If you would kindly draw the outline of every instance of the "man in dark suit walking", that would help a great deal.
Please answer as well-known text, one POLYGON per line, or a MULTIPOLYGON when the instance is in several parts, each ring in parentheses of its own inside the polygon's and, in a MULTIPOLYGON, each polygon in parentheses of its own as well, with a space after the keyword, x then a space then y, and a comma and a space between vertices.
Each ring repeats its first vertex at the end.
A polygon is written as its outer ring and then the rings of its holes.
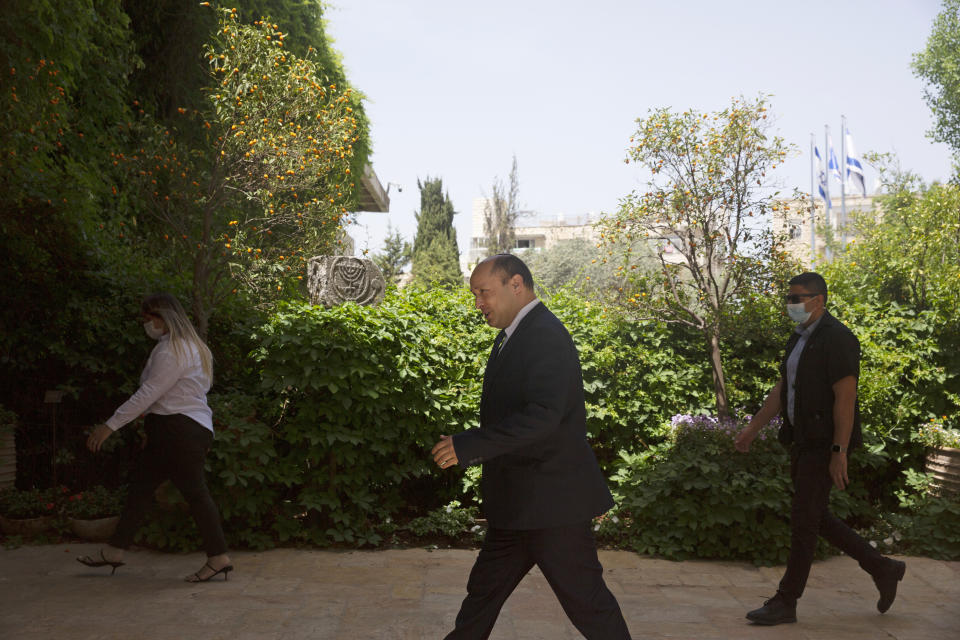
POLYGON ((819 535, 854 559, 872 578, 879 592, 877 607, 881 613, 887 611, 895 599, 898 582, 904 577, 905 563, 884 557, 864 539, 829 511, 829 494, 833 486, 843 491, 849 483, 847 453, 862 443, 857 394, 860 354, 859 342, 850 330, 826 311, 827 285, 823 277, 815 273, 804 273, 790 279, 786 308, 791 319, 798 324, 787 343, 780 369, 780 378, 767 397, 762 407, 735 439, 736 450, 746 453, 760 429, 779 413, 783 419, 779 440, 790 449, 792 478, 794 490, 791 507, 791 545, 786 572, 775 595, 745 616, 755 624, 770 625, 796 622, 796 605, 804 590, 814 557, 819 535))
POLYGON ((589 640, 619 640, 631 638, 617 601, 605 585, 590 522, 614 504, 586 435, 586 418, 582 375, 576 348, 564 325, 535 297, 531 272, 519 258, 505 253, 486 259, 475 268, 469 283, 477 305, 489 325, 500 329, 486 366, 480 410, 480 428, 443 438, 431 450, 439 467, 483 465, 481 487, 483 510, 490 527, 468 581, 467 594, 448 640, 488 638, 504 601, 533 566, 538 565, 574 626, 589 640))

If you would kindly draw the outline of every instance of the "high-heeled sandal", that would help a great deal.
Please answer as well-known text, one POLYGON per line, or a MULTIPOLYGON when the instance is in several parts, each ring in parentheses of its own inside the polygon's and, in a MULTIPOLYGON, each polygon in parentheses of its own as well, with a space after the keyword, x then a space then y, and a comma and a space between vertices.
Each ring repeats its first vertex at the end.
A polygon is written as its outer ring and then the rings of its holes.
POLYGON ((200 571, 190 575, 185 578, 185 581, 192 583, 206 582, 209 581, 216 576, 222 573, 224 576, 225 582, 228 578, 228 574, 233 570, 233 565, 229 564, 217 570, 208 563, 205 563, 204 567, 210 569, 214 573, 204 578, 200 578, 200 571))
POLYGON ((89 556, 81 556, 76 558, 77 561, 86 566, 95 568, 99 567, 108 566, 108 565, 112 567, 111 576, 113 575, 118 567, 125 565, 125 562, 115 562, 106 560, 102 548, 100 551, 101 560, 95 560, 89 556))

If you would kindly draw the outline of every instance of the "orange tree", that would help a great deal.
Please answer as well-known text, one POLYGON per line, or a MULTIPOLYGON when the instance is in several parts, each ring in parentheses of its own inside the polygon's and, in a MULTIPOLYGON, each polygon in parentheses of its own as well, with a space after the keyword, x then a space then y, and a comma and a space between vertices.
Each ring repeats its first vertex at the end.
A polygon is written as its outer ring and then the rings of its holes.
POLYGON ((191 281, 193 314, 201 333, 206 334, 211 314, 224 298, 241 289, 258 301, 270 300, 303 279, 307 257, 334 249, 347 214, 347 205, 355 185, 351 163, 361 133, 352 90, 327 81, 322 68, 308 55, 300 58, 284 48, 285 34, 267 20, 242 25, 235 9, 221 9, 217 34, 205 50, 210 78, 201 109, 179 109, 180 120, 162 126, 145 115, 139 124, 140 147, 127 157, 117 153, 115 160, 131 170, 124 185, 142 213, 131 220, 147 250, 174 257, 172 264, 191 281), (201 130, 199 138, 188 133, 201 130))
POLYGON ((126 133, 116 125, 129 119, 126 95, 128 77, 136 62, 132 52, 130 25, 119 0, 78 0, 68 3, 51 0, 9 0, 0 13, 0 247, 0 273, 4 304, 0 306, 0 401, 23 416, 31 415, 37 393, 81 380, 108 388, 113 374, 124 372, 128 361, 122 311, 143 292, 129 261, 122 257, 124 241, 115 233, 97 233, 98 226, 121 215, 109 186, 115 183, 112 164, 104 150, 124 144, 126 133))
POLYGON ((627 160, 643 165, 651 173, 647 191, 629 194, 616 213, 602 220, 603 238, 609 259, 619 252, 624 283, 617 300, 642 318, 683 324, 701 334, 712 376, 718 416, 728 416, 728 392, 721 346, 725 333, 736 328, 736 320, 762 306, 768 318, 777 307, 770 295, 778 290, 791 267, 780 237, 772 231, 770 216, 783 206, 768 174, 784 160, 791 149, 781 138, 769 135, 766 99, 762 96, 753 101, 735 99, 729 108, 712 114, 687 111, 680 114, 657 108, 645 119, 639 119, 627 160), (656 254, 650 268, 649 249, 656 254))

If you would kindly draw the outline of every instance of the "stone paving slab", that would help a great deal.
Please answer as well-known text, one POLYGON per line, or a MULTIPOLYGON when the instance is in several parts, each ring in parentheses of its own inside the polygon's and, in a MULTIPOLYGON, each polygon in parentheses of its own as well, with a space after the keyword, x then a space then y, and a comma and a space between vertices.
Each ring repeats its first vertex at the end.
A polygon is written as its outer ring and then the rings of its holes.
MULTIPOLYGON (((108 569, 91 569, 75 563, 74 556, 97 553, 97 544, 60 544, 0 551, 0 639, 103 640, 180 640, 184 638, 247 640, 410 640, 441 639, 452 627, 476 552, 465 550, 326 551, 283 549, 232 554, 236 569, 228 580, 197 585, 181 581, 202 564, 202 556, 138 551, 127 554, 128 564, 111 577, 108 569)), ((742 640, 960 640, 960 563, 907 557, 907 572, 893 609, 881 616, 875 609, 877 594, 871 579, 847 556, 816 563, 798 611, 799 623, 774 627, 753 627, 742 616, 774 593, 783 568, 759 568, 746 564, 722 562, 672 562, 619 551, 601 551, 607 583, 618 598, 634 639, 742 640)), ((542 575, 534 568, 505 605, 490 640, 571 640, 582 637, 567 619, 542 575)))

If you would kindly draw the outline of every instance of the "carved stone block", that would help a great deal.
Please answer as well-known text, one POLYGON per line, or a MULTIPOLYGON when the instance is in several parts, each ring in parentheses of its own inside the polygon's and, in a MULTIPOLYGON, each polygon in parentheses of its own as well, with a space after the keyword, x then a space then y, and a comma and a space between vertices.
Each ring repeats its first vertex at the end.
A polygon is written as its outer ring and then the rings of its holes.
POLYGON ((355 302, 362 305, 375 305, 382 301, 385 294, 386 283, 381 271, 372 260, 350 256, 319 256, 309 259, 307 272, 308 280, 307 286, 311 303, 331 307, 347 302, 355 302))

